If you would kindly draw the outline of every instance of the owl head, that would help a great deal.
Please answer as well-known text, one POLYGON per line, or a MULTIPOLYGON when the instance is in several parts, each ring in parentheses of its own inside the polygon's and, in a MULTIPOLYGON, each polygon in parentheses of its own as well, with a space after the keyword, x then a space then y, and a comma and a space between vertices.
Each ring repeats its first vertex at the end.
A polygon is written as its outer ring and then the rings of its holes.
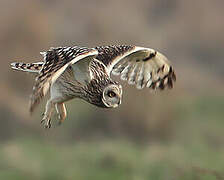
POLYGON ((118 83, 114 81, 109 78, 108 79, 104 78, 106 79, 100 81, 96 79, 94 79, 85 87, 84 88, 82 92, 84 92, 83 96, 81 96, 81 98, 90 103, 99 107, 104 108, 114 108, 121 104, 122 92, 122 86, 118 83))
POLYGON ((122 89, 121 85, 115 84, 110 84, 106 86, 103 90, 102 97, 102 101, 105 106, 105 107, 110 108, 114 108, 121 104, 122 93, 122 89))

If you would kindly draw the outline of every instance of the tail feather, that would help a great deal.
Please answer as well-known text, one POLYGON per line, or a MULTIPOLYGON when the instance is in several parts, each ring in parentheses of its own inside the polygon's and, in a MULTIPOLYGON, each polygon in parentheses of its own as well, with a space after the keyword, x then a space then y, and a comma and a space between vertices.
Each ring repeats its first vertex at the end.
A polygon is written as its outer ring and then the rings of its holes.
POLYGON ((40 73, 39 72, 41 69, 43 65, 43 62, 31 63, 24 63, 18 62, 15 62, 11 63, 11 68, 17 70, 28 72, 36 73, 40 73))

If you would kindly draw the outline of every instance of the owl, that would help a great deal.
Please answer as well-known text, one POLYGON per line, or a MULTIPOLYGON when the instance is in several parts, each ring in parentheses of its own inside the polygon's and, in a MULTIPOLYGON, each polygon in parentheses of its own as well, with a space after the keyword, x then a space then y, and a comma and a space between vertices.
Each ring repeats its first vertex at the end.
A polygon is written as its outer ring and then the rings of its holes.
POLYGON ((33 73, 37 75, 30 100, 29 111, 33 112, 36 107, 49 91, 50 97, 46 104, 45 110, 41 122, 45 128, 51 128, 51 117, 55 108, 58 116, 58 124, 60 124, 66 119, 66 111, 65 102, 74 98, 80 98, 96 106, 104 108, 113 108, 117 107, 121 104, 122 96, 122 86, 116 81, 111 78, 112 75, 119 76, 121 80, 127 81, 128 84, 135 85, 137 89, 149 88, 153 90, 159 89, 161 90, 173 87, 173 84, 176 80, 176 76, 170 63, 164 55, 153 49, 130 45, 114 45, 110 46, 99 46, 94 48, 80 47, 76 46, 72 47, 62 47, 50 48, 48 51, 39 53, 43 56, 43 61, 32 63, 23 63, 17 62, 11 63, 12 69, 33 73))

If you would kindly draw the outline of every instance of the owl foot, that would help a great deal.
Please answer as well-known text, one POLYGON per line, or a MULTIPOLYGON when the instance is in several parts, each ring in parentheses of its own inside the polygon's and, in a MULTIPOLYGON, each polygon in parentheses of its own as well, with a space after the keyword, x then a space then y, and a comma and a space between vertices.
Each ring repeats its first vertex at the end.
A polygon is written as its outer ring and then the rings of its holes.
POLYGON ((61 118, 63 117, 59 114, 58 115, 58 125, 60 126, 63 122, 65 118, 61 118))
POLYGON ((58 125, 61 125, 61 118, 60 114, 56 114, 58 115, 58 125))
POLYGON ((51 128, 51 119, 44 116, 42 120, 41 119, 41 124, 43 124, 44 128, 48 129, 51 128))
POLYGON ((58 125, 61 125, 62 123, 62 121, 63 123, 66 117, 66 111, 65 104, 63 103, 57 103, 56 106, 56 110, 59 121, 58 120, 58 125))

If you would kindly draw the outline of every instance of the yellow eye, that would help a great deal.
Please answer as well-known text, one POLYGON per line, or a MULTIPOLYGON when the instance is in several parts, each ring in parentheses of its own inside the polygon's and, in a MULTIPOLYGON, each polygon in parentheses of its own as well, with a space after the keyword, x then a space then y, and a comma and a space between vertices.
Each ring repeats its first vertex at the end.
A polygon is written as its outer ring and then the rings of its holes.
POLYGON ((116 93, 112 91, 109 91, 107 95, 111 98, 115 97, 116 95, 116 93))

